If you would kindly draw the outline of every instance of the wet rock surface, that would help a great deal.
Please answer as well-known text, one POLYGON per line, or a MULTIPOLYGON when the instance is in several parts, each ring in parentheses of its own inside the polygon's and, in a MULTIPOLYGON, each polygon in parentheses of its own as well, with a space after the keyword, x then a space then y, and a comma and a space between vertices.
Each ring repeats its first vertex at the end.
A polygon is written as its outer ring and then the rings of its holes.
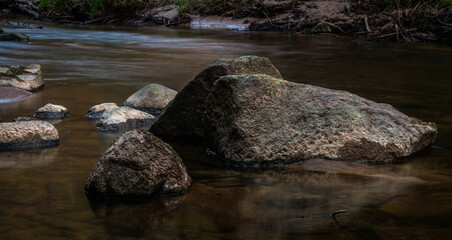
POLYGON ((181 159, 175 151, 167 144, 149 132, 133 130, 125 133, 113 142, 95 166, 86 183, 85 188, 87 193, 109 198, 147 198, 153 195, 161 196, 170 195, 180 195, 185 193, 191 184, 191 180, 181 159))
POLYGON ((0 41, 29 41, 29 37, 27 35, 19 33, 1 33, 0 31, 0 41))
POLYGON ((327 89, 304 84, 294 83, 264 75, 242 75, 240 76, 225 76, 216 81, 206 103, 207 108, 203 121, 205 127, 206 141, 210 148, 224 156, 226 163, 237 165, 260 165, 286 163, 315 158, 368 162, 391 162, 408 156, 432 144, 437 134, 436 127, 431 123, 426 123, 401 113, 390 105, 377 103, 347 92, 327 89))
POLYGON ((105 110, 98 122, 96 126, 99 131, 114 132, 132 129, 151 125, 154 121, 155 117, 148 113, 131 108, 127 107, 120 107, 116 108, 112 108, 105 110))
POLYGON ((15 66, 0 66, 0 86, 14 87, 22 89, 29 91, 35 91, 43 87, 44 83, 42 79, 41 66, 38 64, 31 64, 33 65, 15 66))
POLYGON ((39 119, 54 119, 52 120, 59 119, 63 119, 69 116, 69 111, 63 106, 49 103, 44 106, 38 109, 33 116, 39 119))
POLYGON ((86 115, 90 120, 95 120, 100 119, 105 110, 113 108, 117 108, 119 107, 115 104, 117 103, 103 103, 94 106, 90 108, 86 115))
POLYGON ((203 132, 201 123, 203 114, 206 107, 205 102, 214 82, 220 77, 225 75, 242 74, 266 74, 277 78, 281 78, 280 73, 267 58, 252 56, 244 56, 237 58, 221 59, 209 65, 205 68, 184 86, 177 94, 173 101, 167 106, 163 112, 149 130, 158 136, 164 137, 181 139, 194 138, 198 138, 202 136, 203 132))
POLYGON ((44 148, 57 146, 59 143, 59 137, 57 129, 51 124, 47 122, 43 121, 26 121, 22 122, 0 123, 0 151, 14 150, 18 150, 36 148, 44 148))
POLYGON ((159 84, 149 84, 139 90, 129 97, 122 105, 123 106, 134 108, 154 115, 159 115, 168 104, 173 100, 177 93, 176 91, 166 87, 159 84))
POLYGON ((11 87, 1 87, 0 85, 0 103, 11 102, 20 101, 32 96, 33 94, 30 92, 22 89, 11 87))

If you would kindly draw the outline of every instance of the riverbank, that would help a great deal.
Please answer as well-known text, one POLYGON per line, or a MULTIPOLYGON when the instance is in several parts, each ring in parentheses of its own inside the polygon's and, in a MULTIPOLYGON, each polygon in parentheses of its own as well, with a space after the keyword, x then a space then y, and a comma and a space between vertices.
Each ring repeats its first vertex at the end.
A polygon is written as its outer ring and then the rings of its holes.
POLYGON ((142 1, 76 0, 18 0, 10 1, 0 0, 0 6, 3 10, 2 18, 11 13, 19 13, 41 21, 53 21, 63 23, 82 24, 149 25, 184 26, 207 28, 223 28, 240 30, 263 31, 278 31, 296 34, 332 34, 345 35, 364 40, 373 40, 407 42, 427 41, 434 42, 452 43, 452 2, 448 0, 405 1, 401 3, 397 1, 365 1, 349 0, 317 0, 303 1, 291 0, 266 0, 230 1, 162 0, 147 2, 142 1))

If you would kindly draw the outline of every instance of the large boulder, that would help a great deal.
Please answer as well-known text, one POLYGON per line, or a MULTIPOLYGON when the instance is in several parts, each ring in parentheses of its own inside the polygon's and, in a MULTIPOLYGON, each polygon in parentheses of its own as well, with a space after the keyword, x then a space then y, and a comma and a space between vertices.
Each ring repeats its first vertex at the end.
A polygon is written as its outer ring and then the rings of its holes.
POLYGON ((44 85, 44 81, 42 80, 41 67, 39 64, 31 64, 33 65, 17 66, 0 66, 0 86, 6 86, 20 88, 29 91, 34 91, 40 89, 44 85))
POLYGON ((134 108, 154 115, 159 115, 168 104, 173 100, 177 93, 177 92, 171 89, 166 87, 159 84, 150 84, 145 86, 136 92, 127 99, 122 105, 123 106, 134 108))
POLYGON ((33 94, 30 92, 22 89, 11 87, 4 87, 0 86, 0 103, 13 102, 23 100, 32 96, 33 94))
POLYGON ((202 125, 201 123, 203 114, 206 108, 205 103, 207 97, 211 90, 213 83, 220 77, 225 75, 244 74, 266 74, 273 77, 281 78, 280 73, 267 58, 252 56, 243 56, 238 58, 225 59, 221 59, 210 65, 205 68, 184 86, 171 103, 167 107, 152 126, 150 131, 159 136, 169 138, 176 138, 180 139, 197 138, 202 137, 202 125))
POLYGON ((151 125, 154 121, 155 117, 148 113, 131 108, 127 107, 120 107, 116 108, 112 108, 105 110, 101 117, 97 123, 96 126, 99 131, 114 132, 133 129, 147 126, 151 125))
POLYGON ((34 148, 44 148, 57 146, 59 143, 59 137, 57 129, 51 124, 47 122, 43 121, 25 121, 23 122, 0 123, 0 150, 4 151, 7 150, 18 150, 34 148))
POLYGON ((191 180, 181 159, 175 151, 167 144, 149 132, 133 130, 123 134, 113 142, 95 166, 86 182, 85 189, 88 194, 96 195, 108 198, 145 198, 155 195, 163 196, 170 195, 180 195, 186 193, 191 183, 191 180))
POLYGON ((49 103, 44 106, 40 108, 34 113, 34 117, 35 117, 39 119, 61 119, 65 118, 69 116, 69 112, 68 109, 63 106, 49 103))
POLYGON ((95 120, 100 119, 105 110, 113 108, 117 108, 119 107, 115 104, 117 103, 103 103, 94 106, 90 108, 86 115, 90 120, 95 120))
POLYGON ((315 158, 369 162, 373 163, 394 161, 408 156, 432 144, 438 132, 434 124, 424 122, 406 115, 387 104, 377 103, 347 92, 327 89, 310 85, 294 83, 264 75, 242 75, 240 76, 225 76, 216 81, 206 103, 208 107, 204 116, 206 142, 211 149, 222 155, 227 163, 235 165, 261 165, 285 163, 315 158))

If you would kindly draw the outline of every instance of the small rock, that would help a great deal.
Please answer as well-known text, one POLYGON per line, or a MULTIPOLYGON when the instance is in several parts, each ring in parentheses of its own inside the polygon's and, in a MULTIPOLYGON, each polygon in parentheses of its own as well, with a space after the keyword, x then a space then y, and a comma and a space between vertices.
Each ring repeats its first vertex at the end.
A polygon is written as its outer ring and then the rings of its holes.
POLYGON ((150 84, 145 86, 135 93, 128 98, 122 105, 123 106, 134 108, 154 115, 159 115, 163 110, 173 99, 176 96, 177 92, 171 89, 166 87, 159 84, 150 84))
POLYGON ((0 41, 29 41, 29 37, 27 35, 19 33, 1 33, 0 36, 0 41))
POLYGON ((4 86, 20 88, 29 91, 34 91, 40 89, 44 85, 44 81, 42 80, 41 67, 39 64, 31 64, 33 65, 15 66, 0 66, 0 86, 4 86))
POLYGON ((43 121, 24 121, 22 122, 0 123, 0 150, 4 151, 7 150, 20 150, 34 148, 45 148, 57 146, 59 143, 59 137, 57 129, 51 124, 47 122, 43 121))
POLYGON ((24 100, 34 95, 31 92, 21 89, 13 87, 4 87, 0 86, 0 103, 14 102, 24 100))
POLYGON ((156 135, 162 137, 183 139, 196 138, 202 137, 202 117, 206 107, 205 102, 213 84, 220 77, 226 75, 253 74, 266 74, 278 78, 282 78, 279 72, 267 58, 254 56, 243 56, 238 58, 225 59, 221 59, 206 67, 184 86, 182 90, 178 92, 174 100, 170 103, 152 126, 150 131, 156 135))
POLYGON ((109 198, 147 198, 153 195, 164 196, 185 194, 191 184, 191 180, 181 159, 175 151, 167 144, 149 132, 133 130, 123 134, 113 142, 95 166, 87 180, 85 187, 86 193, 109 198))
POLYGON ((117 103, 103 103, 94 106, 90 108, 86 115, 90 120, 95 120, 100 119, 105 110, 112 108, 117 108, 119 107, 115 104, 117 103))
POLYGON ((14 122, 29 121, 30 119, 30 117, 18 117, 14 119, 14 122))
POLYGON ((311 30, 312 33, 343 33, 342 29, 336 25, 325 21, 321 21, 314 27, 311 30))
POLYGON ((154 121, 155 117, 148 113, 131 108, 127 107, 119 107, 117 108, 112 108, 105 110, 98 122, 96 126, 99 131, 104 131, 113 132, 132 129, 151 125, 154 121))
POLYGON ((64 106, 51 104, 52 103, 49 103, 44 106, 38 109, 33 116, 39 119, 63 119, 69 116, 69 112, 64 106))

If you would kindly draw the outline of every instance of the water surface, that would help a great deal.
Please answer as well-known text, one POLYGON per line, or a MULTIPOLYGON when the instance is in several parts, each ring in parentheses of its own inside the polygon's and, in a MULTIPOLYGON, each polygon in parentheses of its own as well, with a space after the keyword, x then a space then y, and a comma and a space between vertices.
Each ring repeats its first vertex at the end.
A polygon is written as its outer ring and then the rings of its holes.
POLYGON ((46 84, 44 90, 24 101, 15 103, 0 103, 0 121, 5 122, 21 116, 31 116, 35 110, 47 103, 64 105, 69 109, 71 117, 54 123, 60 134, 61 146, 51 149, 0 153, 0 239, 322 239, 448 239, 452 232, 452 90, 452 47, 424 44, 406 45, 354 42, 347 38, 301 36, 278 33, 261 33, 203 30, 176 29, 157 27, 128 28, 124 27, 87 27, 47 25, 42 29, 12 25, 1 22, 0 26, 6 31, 25 33, 30 36, 31 42, 0 42, 0 65, 41 64, 46 84), (220 58, 242 55, 256 55, 268 57, 287 80, 349 91, 375 101, 389 103, 408 115, 437 123, 440 132, 433 147, 410 158, 403 164, 378 166, 350 165, 338 162, 311 161, 286 169, 241 172, 224 168, 219 160, 206 155, 201 145, 173 144, 187 165, 194 182, 187 196, 152 200, 136 204, 104 203, 87 199, 82 188, 92 168, 117 134, 107 134, 96 131, 95 124, 83 116, 91 106, 105 102, 121 103, 139 88, 150 83, 158 83, 177 90, 206 65, 220 58), (348 210, 335 221, 327 215, 340 209, 348 210))

